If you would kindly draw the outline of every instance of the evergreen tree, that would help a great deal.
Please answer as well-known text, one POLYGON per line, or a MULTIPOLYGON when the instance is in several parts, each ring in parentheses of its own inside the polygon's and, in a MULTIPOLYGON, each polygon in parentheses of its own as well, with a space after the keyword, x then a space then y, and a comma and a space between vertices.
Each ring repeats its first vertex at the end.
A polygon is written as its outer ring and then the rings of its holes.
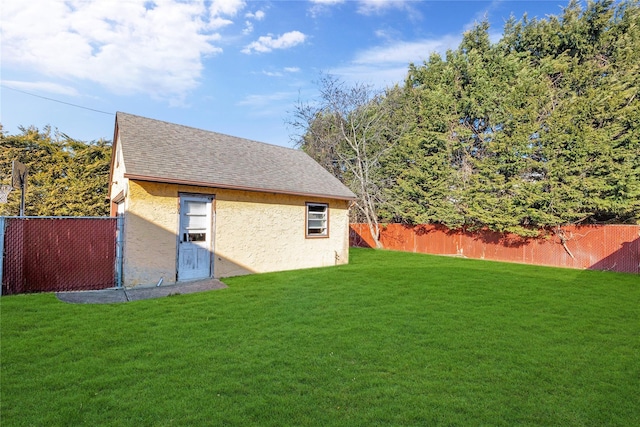
MULTIPOLYGON (((35 128, 21 128, 21 134, 17 135, 0 134, 0 184, 10 184, 12 160, 17 160, 28 166, 28 176, 25 212, 26 216, 102 216, 109 214, 109 205, 107 201, 108 182, 111 153, 110 143, 102 140, 89 143, 74 140, 63 134, 55 133, 48 127, 41 131, 35 128)), ((9 196, 8 204, 0 204, 0 215, 15 216, 19 214, 20 193, 19 189, 14 189, 9 196)))
POLYGON ((445 59, 433 54, 422 66, 411 65, 405 87, 404 115, 406 128, 393 152, 382 166, 394 185, 388 191, 388 204, 378 206, 383 219, 410 223, 433 222, 456 228, 463 226, 513 232, 523 235, 535 235, 539 226, 548 228, 570 223, 619 222, 640 222, 640 106, 638 98, 640 62, 636 52, 640 51, 640 14, 637 0, 616 5, 607 1, 589 2, 584 12, 578 1, 571 1, 560 17, 553 16, 543 20, 511 19, 506 23, 503 39, 493 45, 488 38, 488 24, 484 21, 466 34, 457 50, 448 52, 445 59))

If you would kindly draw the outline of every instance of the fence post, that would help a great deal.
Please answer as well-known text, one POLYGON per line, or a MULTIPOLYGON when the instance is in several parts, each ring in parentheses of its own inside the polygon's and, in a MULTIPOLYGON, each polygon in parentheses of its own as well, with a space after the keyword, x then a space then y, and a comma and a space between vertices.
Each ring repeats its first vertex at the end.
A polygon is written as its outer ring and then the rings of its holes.
POLYGON ((117 288, 123 288, 123 243, 124 214, 119 213, 116 218, 116 262, 115 269, 116 275, 115 279, 117 288))
POLYGON ((5 219, 4 217, 0 217, 0 296, 2 295, 3 275, 4 248, 4 241, 5 223, 5 219))

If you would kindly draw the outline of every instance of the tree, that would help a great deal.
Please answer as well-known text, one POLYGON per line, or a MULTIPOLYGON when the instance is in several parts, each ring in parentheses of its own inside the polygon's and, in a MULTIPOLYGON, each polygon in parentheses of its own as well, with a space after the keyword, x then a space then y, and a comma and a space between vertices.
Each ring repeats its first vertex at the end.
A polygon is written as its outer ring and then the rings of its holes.
POLYGON ((516 55, 509 55, 498 45, 490 45, 488 34, 488 23, 482 23, 465 35, 459 49, 448 52, 445 60, 435 53, 423 66, 411 65, 405 86, 406 98, 411 105, 405 115, 410 125, 390 158, 397 159, 388 165, 387 174, 395 176, 397 185, 392 188, 396 220, 411 223, 442 223, 451 228, 468 227, 488 227, 496 230, 525 233, 529 213, 522 201, 526 186, 536 167, 535 145, 530 143, 529 137, 537 130, 537 109, 544 86, 539 83, 539 74, 525 66, 516 55))
POLYGON ((529 65, 542 71, 548 87, 545 105, 540 111, 540 131, 535 135, 543 161, 539 180, 543 185, 543 209, 551 216, 545 225, 556 225, 570 223, 617 222, 636 222, 640 220, 640 151, 638 119, 640 105, 636 96, 640 82, 639 78, 640 62, 631 52, 640 48, 640 10, 636 1, 622 2, 615 8, 612 1, 588 2, 586 10, 582 10, 578 2, 571 0, 560 19, 556 18, 546 21, 524 23, 514 27, 508 37, 513 42, 514 52, 530 52, 532 56, 529 65))
MULTIPOLYGON (((109 205, 107 201, 108 182, 111 152, 110 142, 101 140, 88 143, 71 139, 66 135, 53 131, 48 127, 41 131, 33 127, 21 128, 21 135, 8 135, 0 132, 0 184, 10 184, 12 160, 18 160, 29 168, 25 212, 26 216, 100 216, 109 214, 109 205)), ((0 215, 19 215, 20 192, 15 190, 10 193, 8 203, 0 205, 0 215)))
POLYGON ((377 247, 382 246, 379 240, 380 224, 378 217, 378 208, 384 204, 383 189, 387 184, 379 164, 391 147, 396 143, 398 130, 396 126, 399 110, 396 104, 398 97, 394 90, 388 90, 385 94, 376 92, 368 85, 357 83, 350 87, 332 75, 322 75, 319 84, 320 97, 316 103, 300 102, 295 106, 293 117, 288 123, 299 132, 294 138, 297 145, 347 185, 357 196, 353 218, 367 223, 377 247))
POLYGON ((448 52, 445 59, 433 54, 422 66, 411 65, 404 88, 406 130, 384 162, 385 173, 393 183, 387 190, 387 203, 378 207, 382 219, 411 223, 422 222, 442 223, 450 227, 486 228, 528 236, 537 234, 537 228, 553 228, 559 225, 604 222, 629 223, 640 222, 640 104, 638 94, 640 83, 640 58, 632 53, 640 50, 640 8, 637 1, 615 3, 606 0, 589 3, 584 11, 578 1, 571 1, 560 17, 552 16, 545 20, 511 19, 506 23, 503 39, 493 45, 489 40, 487 23, 483 22, 465 34, 459 48, 448 52))
POLYGON ((413 224, 428 223, 444 223, 454 227, 462 224, 464 220, 457 208, 457 201, 452 193, 455 182, 454 172, 451 166, 452 150, 452 141, 447 137, 455 112, 454 92, 450 90, 454 77, 449 66, 438 54, 433 54, 429 60, 429 67, 417 67, 411 64, 404 90, 402 113, 404 120, 404 131, 400 134, 398 143, 383 161, 384 174, 393 182, 386 189, 388 203, 379 208, 382 219, 387 221, 413 224))

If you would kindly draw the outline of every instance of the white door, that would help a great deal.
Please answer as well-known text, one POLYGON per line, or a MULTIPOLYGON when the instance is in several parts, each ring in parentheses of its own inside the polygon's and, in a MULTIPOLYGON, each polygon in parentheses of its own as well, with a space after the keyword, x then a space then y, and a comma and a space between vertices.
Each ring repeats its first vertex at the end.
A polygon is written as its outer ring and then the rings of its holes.
POLYGON ((180 232, 178 238, 178 281, 192 280, 211 277, 211 254, 212 206, 212 198, 207 196, 191 196, 181 195, 180 200, 180 232))

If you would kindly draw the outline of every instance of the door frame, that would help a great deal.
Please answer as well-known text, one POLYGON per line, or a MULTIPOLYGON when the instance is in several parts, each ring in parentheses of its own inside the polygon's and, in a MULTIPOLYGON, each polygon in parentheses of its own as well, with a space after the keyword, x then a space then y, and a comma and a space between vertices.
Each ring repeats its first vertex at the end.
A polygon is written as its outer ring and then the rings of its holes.
MULTIPOLYGON (((177 219, 176 248, 176 271, 175 280, 179 284, 180 255, 180 243, 182 227, 181 220, 182 222, 182 202, 184 198, 194 199, 198 199, 201 201, 205 201, 210 204, 210 208, 209 239, 208 245, 209 257, 209 274, 208 278, 214 277, 214 255, 215 215, 215 194, 210 194, 183 192, 178 192, 177 208, 178 212, 177 219)), ((201 279, 192 279, 195 280, 201 280, 206 279, 206 277, 201 279)), ((188 278, 187 280, 183 280, 183 282, 190 281, 188 278)))

